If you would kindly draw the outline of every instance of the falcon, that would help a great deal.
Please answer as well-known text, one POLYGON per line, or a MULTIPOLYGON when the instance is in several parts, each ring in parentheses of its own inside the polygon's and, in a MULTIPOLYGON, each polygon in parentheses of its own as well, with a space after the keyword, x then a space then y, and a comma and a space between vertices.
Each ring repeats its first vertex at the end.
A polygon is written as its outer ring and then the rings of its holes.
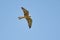
POLYGON ((29 11, 22 7, 20 8, 23 10, 24 16, 19 17, 21 16, 17 17, 20 19, 21 19, 25 18, 27 21, 29 28, 31 28, 32 24, 32 20, 30 15, 29 17, 29 11))

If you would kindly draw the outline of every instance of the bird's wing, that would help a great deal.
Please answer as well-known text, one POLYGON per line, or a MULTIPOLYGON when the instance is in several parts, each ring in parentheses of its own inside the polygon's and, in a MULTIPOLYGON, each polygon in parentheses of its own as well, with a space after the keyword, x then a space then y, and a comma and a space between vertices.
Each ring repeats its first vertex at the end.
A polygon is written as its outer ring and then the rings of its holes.
POLYGON ((28 23, 29 28, 31 28, 32 24, 32 20, 29 16, 29 18, 26 18, 26 19, 28 23))
POLYGON ((22 7, 20 8, 23 10, 24 14, 24 16, 28 16, 29 15, 29 11, 22 7))

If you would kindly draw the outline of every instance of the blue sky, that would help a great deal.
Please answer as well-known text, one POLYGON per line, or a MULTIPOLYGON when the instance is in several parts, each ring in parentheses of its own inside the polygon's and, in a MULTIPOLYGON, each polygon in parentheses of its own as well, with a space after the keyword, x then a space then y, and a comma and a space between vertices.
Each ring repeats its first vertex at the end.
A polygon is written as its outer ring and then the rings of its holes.
POLYGON ((60 0, 0 0, 0 40, 60 40, 60 0), (27 21, 24 19, 20 20, 19 21, 17 17, 19 16, 23 16, 23 13, 21 9, 22 6, 28 10, 29 10, 32 20, 33 18, 32 28, 30 29, 28 28, 27 21))

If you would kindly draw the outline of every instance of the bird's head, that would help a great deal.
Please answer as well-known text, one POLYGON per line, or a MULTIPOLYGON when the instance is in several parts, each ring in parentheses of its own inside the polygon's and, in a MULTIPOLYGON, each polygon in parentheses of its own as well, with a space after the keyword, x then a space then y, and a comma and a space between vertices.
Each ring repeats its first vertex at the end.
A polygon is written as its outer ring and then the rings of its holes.
POLYGON ((29 17, 31 17, 30 15, 29 17))

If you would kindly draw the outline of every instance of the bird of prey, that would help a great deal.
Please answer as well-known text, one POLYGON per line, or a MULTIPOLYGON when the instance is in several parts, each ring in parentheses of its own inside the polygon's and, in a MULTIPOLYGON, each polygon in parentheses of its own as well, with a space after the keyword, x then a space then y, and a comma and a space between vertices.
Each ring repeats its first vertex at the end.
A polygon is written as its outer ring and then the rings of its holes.
POLYGON ((23 7, 20 8, 23 10, 24 16, 20 17, 17 17, 20 19, 24 18, 28 21, 27 22, 30 29, 32 25, 32 20, 30 15, 29 17, 29 11, 27 10, 23 7))

